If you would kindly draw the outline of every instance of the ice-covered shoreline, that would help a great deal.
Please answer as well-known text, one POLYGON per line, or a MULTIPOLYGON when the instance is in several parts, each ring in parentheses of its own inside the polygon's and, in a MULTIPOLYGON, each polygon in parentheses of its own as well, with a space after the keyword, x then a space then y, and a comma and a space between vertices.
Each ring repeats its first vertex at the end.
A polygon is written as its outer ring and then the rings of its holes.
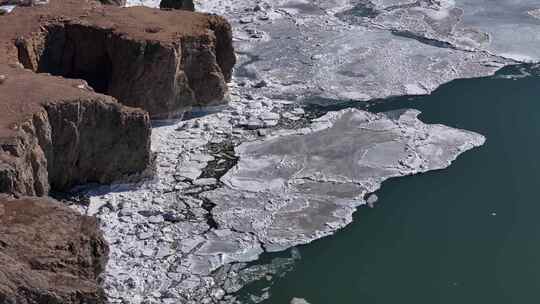
MULTIPOLYGON (((415 27, 406 27, 411 35, 397 35, 383 25, 364 20, 365 24, 352 24, 335 15, 355 6, 351 1, 285 1, 210 0, 198 2, 198 9, 226 16, 234 26, 237 52, 240 60, 231 88, 231 104, 224 111, 199 118, 154 128, 152 148, 157 155, 155 180, 136 185, 107 187, 91 191, 90 206, 78 207, 81 212, 98 217, 111 248, 110 260, 104 275, 104 286, 111 303, 195 303, 234 302, 234 292, 242 287, 241 272, 248 270, 242 262, 254 261, 262 252, 281 250, 331 234, 352 221, 352 214, 368 194, 376 190, 384 179, 445 168, 461 153, 483 144, 484 138, 478 134, 439 125, 426 125, 417 119, 418 111, 410 110, 388 114, 374 114, 357 110, 333 111, 312 124, 301 124, 299 129, 284 129, 293 122, 306 120, 302 110, 294 103, 313 96, 330 99, 363 100, 408 94, 426 94, 452 79, 491 75, 502 66, 516 62, 485 49, 465 50, 444 44, 447 40, 430 41, 432 32, 418 34, 415 27), (341 150, 346 158, 342 173, 332 171, 335 166, 328 166, 341 150)), ((446 20, 452 7, 422 7, 424 15, 434 14, 432 20, 446 20)), ((419 11, 417 7, 405 8, 402 14, 419 11)))
MULTIPOLYGON (((153 148, 157 153, 156 179, 142 185, 94 190, 91 196, 89 208, 80 210, 101 219, 103 233, 110 244, 110 260, 104 275, 104 286, 110 302, 151 303, 203 303, 220 300, 233 301, 232 295, 242 286, 237 280, 241 271, 248 271, 242 263, 254 260, 263 252, 281 250, 331 234, 351 222, 353 213, 364 201, 365 195, 376 190, 387 177, 407 175, 446 167, 459 154, 484 142, 482 135, 438 125, 425 125, 416 119, 417 111, 410 110, 397 114, 373 114, 358 110, 347 110, 329 113, 310 126, 297 130, 246 130, 242 124, 234 125, 235 117, 254 112, 250 103, 232 102, 233 109, 194 120, 154 129, 153 148), (330 145, 328 151, 360 151, 349 161, 344 161, 344 165, 353 166, 357 163, 364 177, 336 176, 334 172, 317 181, 317 162, 298 163, 286 153, 275 159, 271 151, 264 151, 256 157, 247 152, 254 146, 295 147, 286 142, 293 138, 301 140, 308 138, 326 141, 339 138, 334 132, 344 133, 342 140, 330 145), (275 165, 284 162, 290 164, 285 166, 313 172, 284 181, 285 189, 260 189, 261 184, 273 185, 274 178, 266 176, 275 165), (226 161, 236 157, 229 148, 243 142, 252 142, 242 144, 237 152, 240 157, 238 163, 226 161), (238 267, 223 274, 219 269, 226 265, 238 267), (225 172, 232 164, 235 168, 219 180, 215 178, 225 172), (316 132, 324 132, 326 128, 336 130, 326 136, 316 132), (381 152, 388 158, 376 159, 381 152), (245 176, 246 169, 256 176, 245 176), (364 141, 351 139, 365 136, 364 141), (251 166, 257 163, 263 167, 251 166)), ((270 110, 279 111, 280 105, 270 108, 268 100, 258 111, 260 117, 269 116, 270 110)), ((315 157, 326 150, 319 145, 315 157)))

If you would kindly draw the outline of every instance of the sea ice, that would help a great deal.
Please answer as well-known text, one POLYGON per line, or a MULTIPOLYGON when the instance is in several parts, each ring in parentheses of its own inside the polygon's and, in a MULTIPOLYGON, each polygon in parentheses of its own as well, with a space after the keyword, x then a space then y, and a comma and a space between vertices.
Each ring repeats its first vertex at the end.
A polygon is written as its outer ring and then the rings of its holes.
POLYGON ((417 119, 418 111, 408 110, 379 114, 374 114, 360 110, 350 109, 337 112, 332 112, 314 121, 309 132, 302 134, 297 133, 244 143, 237 148, 236 152, 240 159, 237 165, 220 179, 227 186, 203 193, 203 196, 216 204, 212 211, 213 217, 221 228, 226 228, 255 235, 267 251, 278 251, 294 246, 307 243, 329 234, 351 222, 356 207, 366 203, 364 197, 378 189, 383 181, 389 178, 419 173, 447 167, 459 154, 484 143, 484 137, 475 133, 439 125, 426 125, 417 119))

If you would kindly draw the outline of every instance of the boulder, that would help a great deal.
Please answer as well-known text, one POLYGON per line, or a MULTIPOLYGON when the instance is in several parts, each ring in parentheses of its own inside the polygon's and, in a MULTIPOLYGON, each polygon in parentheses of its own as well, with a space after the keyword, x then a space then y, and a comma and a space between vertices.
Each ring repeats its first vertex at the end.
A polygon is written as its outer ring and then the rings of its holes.
POLYGON ((15 199, 0 194, 0 303, 34 304, 43 303, 73 304, 86 303, 100 304, 106 302, 103 291, 98 284, 98 277, 105 267, 108 254, 108 247, 100 232, 95 218, 81 216, 59 203, 47 198, 32 198, 26 197, 15 199))
POLYGON ((146 173, 151 166, 150 137, 151 132, 149 116, 145 111, 121 105, 114 98, 93 92, 82 80, 73 80, 42 74, 36 74, 28 70, 0 64, 0 74, 5 75, 7 79, 0 86, 0 159, 0 192, 22 195, 46 195, 51 188, 58 190, 66 190, 75 185, 91 182, 108 183, 146 173))

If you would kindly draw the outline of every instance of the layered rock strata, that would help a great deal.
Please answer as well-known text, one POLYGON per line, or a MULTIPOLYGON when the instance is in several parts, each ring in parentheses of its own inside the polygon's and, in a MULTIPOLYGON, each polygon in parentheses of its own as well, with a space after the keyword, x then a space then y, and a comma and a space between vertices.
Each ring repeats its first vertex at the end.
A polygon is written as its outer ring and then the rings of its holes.
POLYGON ((50 189, 64 190, 75 185, 89 182, 108 183, 145 171, 151 162, 150 143, 150 121, 147 113, 142 110, 127 107, 120 104, 113 98, 93 92, 83 81, 37 74, 20 68, 0 66, 0 73, 6 78, 0 86, 0 103, 4 109, 0 112, 0 192, 22 195, 46 195, 50 189))
POLYGON ((212 105, 226 100, 227 86, 235 61, 230 24, 218 16, 176 11, 161 11, 141 7, 124 9, 113 5, 124 5, 123 1, 52 0, 47 6, 25 7, 19 6, 0 18, 0 141, 0 303, 85 303, 100 304, 106 301, 97 276, 104 270, 108 254, 108 246, 97 227, 97 219, 79 215, 51 199, 25 196, 44 196, 51 190, 66 190, 78 184, 93 183, 109 183, 129 177, 146 173, 151 164, 150 141, 150 118, 168 118, 179 114, 194 105, 212 105))
POLYGON ((22 304, 39 303, 61 303, 65 304, 86 303, 104 303, 103 292, 97 283, 98 276, 104 270, 109 248, 98 230, 96 219, 80 215, 58 203, 45 198, 29 198, 13 199, 5 195, 0 195, 0 303, 18 303, 22 304))
POLYGON ((166 118, 177 115, 194 105, 210 105, 224 100, 235 60, 230 25, 221 17, 178 11, 163 11, 140 7, 122 9, 114 6, 104 6, 97 2, 65 1, 56 0, 43 7, 20 7, 0 19, 0 47, 4 52, 0 59, 0 71, 6 79, 2 80, 0 103, 7 106, 7 111, 3 112, 0 157, 0 192, 28 195, 46 195, 51 187, 62 190, 77 184, 92 182, 107 183, 145 170, 150 162, 149 143, 149 120, 144 112, 120 106, 113 98, 95 93, 84 84, 45 76, 39 76, 13 68, 13 62, 19 62, 25 67, 36 72, 45 72, 70 78, 84 79, 95 91, 117 97, 121 103, 147 110, 153 118, 166 118))
POLYGON ((96 91, 116 97, 123 104, 146 109, 153 118, 168 118, 179 114, 194 105, 211 105, 223 102, 227 94, 226 82, 230 80, 232 68, 235 62, 230 25, 221 17, 178 10, 167 11, 140 7, 123 8, 112 6, 104 6, 97 2, 84 2, 77 0, 55 1, 46 6, 30 8, 18 8, 0 19, 0 28, 4 29, 0 35, 0 46, 5 49, 6 55, 0 57, 0 63, 19 61, 26 67, 37 72, 46 72, 71 78, 84 78, 96 91))

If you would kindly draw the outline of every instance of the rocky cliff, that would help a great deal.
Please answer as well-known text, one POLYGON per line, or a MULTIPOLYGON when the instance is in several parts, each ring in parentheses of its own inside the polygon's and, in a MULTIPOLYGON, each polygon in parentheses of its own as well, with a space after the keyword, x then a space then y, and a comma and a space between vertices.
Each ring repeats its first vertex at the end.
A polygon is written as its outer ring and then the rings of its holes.
POLYGON ((113 96, 126 105, 143 108, 154 118, 167 118, 179 115, 194 105, 212 105, 221 103, 227 98, 227 86, 235 60, 230 25, 221 17, 179 10, 166 11, 142 7, 121 8, 114 6, 105 6, 95 2, 82 2, 78 0, 52 0, 50 5, 31 8, 20 8, 0 19, 0 27, 9 31, 0 35, 0 44, 3 40, 8 54, 12 61, 18 60, 26 67, 37 72, 45 72, 70 78, 83 78, 98 92, 113 96))
POLYGON ((123 106, 110 97, 96 93, 87 87, 83 81, 37 74, 20 68, 0 66, 0 73, 7 78, 0 86, 0 100, 3 110, 0 114, 0 192, 22 195, 46 195, 51 187, 58 190, 65 190, 72 186, 89 182, 108 183, 143 172, 148 169, 151 162, 150 143, 150 121, 147 113, 141 110, 123 106))
POLYGON ((105 266, 108 250, 95 219, 79 215, 52 199, 27 196, 46 196, 51 189, 62 191, 84 183, 107 183, 148 174, 153 160, 150 150, 150 118, 168 118, 179 115, 194 105, 210 105, 224 102, 227 94, 227 86, 235 60, 230 25, 221 17, 177 10, 161 10, 138 7, 120 8, 124 0, 51 0, 47 5, 20 7, 0 18, 0 303, 27 304, 55 303, 62 304, 103 304, 106 300, 98 279, 105 266))
POLYGON ((0 104, 6 105, 7 111, 0 115, 0 163, 0 192, 27 195, 46 195, 51 187, 60 190, 88 182, 109 183, 129 175, 140 173, 148 167, 150 160, 149 144, 150 122, 145 112, 122 106, 113 98, 93 92, 114 96, 121 104, 144 109, 154 118, 168 118, 179 115, 194 105, 211 105, 224 101, 235 60, 230 26, 222 17, 183 11, 166 11, 140 7, 120 8, 91 1, 69 0, 53 0, 47 5, 32 7, 20 7, 0 19, 0 50, 5 50, 0 57, 0 73, 8 77, 0 87, 0 104), (84 79, 92 89, 81 82, 75 82, 15 69, 13 62, 19 62, 29 70, 76 79, 84 79))
POLYGON ((56 202, 45 198, 28 198, 14 199, 0 194, 0 303, 32 304, 37 303, 61 303, 65 304, 94 303, 104 303, 103 292, 97 283, 98 276, 103 270, 107 261, 108 247, 98 230, 96 219, 80 215, 56 202))

